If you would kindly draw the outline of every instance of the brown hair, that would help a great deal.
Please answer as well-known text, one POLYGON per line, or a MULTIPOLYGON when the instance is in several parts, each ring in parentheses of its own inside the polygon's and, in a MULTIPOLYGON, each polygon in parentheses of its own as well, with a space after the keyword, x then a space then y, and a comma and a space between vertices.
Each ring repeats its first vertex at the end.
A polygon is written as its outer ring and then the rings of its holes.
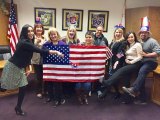
POLYGON ((34 26, 34 33, 36 33, 36 29, 39 25, 42 29, 42 35, 44 35, 44 28, 43 24, 37 23, 35 23, 34 26))

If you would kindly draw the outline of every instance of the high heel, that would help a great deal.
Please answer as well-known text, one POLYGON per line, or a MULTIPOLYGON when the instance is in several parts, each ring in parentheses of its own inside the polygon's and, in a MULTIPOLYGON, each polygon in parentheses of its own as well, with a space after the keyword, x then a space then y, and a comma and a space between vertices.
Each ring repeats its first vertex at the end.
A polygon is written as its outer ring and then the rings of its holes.
POLYGON ((16 107, 15 106, 15 111, 17 115, 19 115, 24 116, 25 114, 20 108, 16 107))

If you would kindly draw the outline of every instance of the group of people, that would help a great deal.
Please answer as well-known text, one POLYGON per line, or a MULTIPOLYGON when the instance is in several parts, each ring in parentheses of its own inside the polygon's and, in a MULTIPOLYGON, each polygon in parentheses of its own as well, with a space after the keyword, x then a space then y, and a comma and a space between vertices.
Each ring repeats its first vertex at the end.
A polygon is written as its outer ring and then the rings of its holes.
MULTIPOLYGON (((107 94, 111 86, 115 86, 121 81, 119 80, 123 80, 124 83, 122 89, 124 92, 133 97, 136 98, 135 104, 146 104, 145 82, 146 77, 148 73, 153 71, 158 65, 157 58, 160 54, 160 47, 157 41, 151 37, 151 33, 148 26, 142 26, 138 34, 141 40, 137 40, 136 34, 133 32, 128 32, 125 37, 125 41, 121 43, 120 47, 117 48, 118 53, 116 53, 115 63, 113 60, 112 63, 112 72, 109 78, 106 81, 104 78, 100 78, 100 80, 99 80, 105 88, 105 89, 102 94, 99 95, 99 98, 104 98, 107 94), (134 80, 133 84, 130 85, 131 81, 131 74, 133 74, 136 76, 136 80, 134 80), (117 66, 120 65, 120 67, 117 66), (121 62, 122 59, 122 64, 121 62)), ((126 98, 128 99, 123 102, 126 103, 130 102, 128 97, 126 98)))
POLYGON ((29 65, 33 64, 36 76, 37 82, 37 97, 42 98, 46 92, 48 96, 47 97, 46 102, 52 102, 55 107, 61 104, 65 104, 65 95, 70 95, 75 90, 76 95, 78 100, 80 104, 88 104, 88 98, 89 92, 96 91, 99 99, 105 98, 111 86, 114 86, 116 93, 116 98, 120 97, 121 93, 119 91, 119 80, 125 80, 122 88, 126 95, 127 96, 137 97, 138 95, 142 103, 146 102, 145 91, 145 79, 148 73, 155 69, 158 64, 156 59, 160 53, 160 47, 158 43, 155 39, 151 38, 151 34, 148 28, 143 26, 140 30, 138 34, 140 36, 140 40, 137 39, 135 32, 129 32, 124 36, 124 29, 120 27, 115 29, 114 33, 113 38, 110 45, 108 44, 108 40, 104 37, 103 32, 103 26, 97 26, 95 34, 90 31, 86 32, 85 36, 85 40, 83 44, 78 38, 75 26, 72 25, 68 28, 66 37, 61 37, 57 29, 53 27, 48 30, 48 39, 45 39, 44 34, 44 29, 42 23, 35 23, 34 27, 25 24, 22 28, 19 41, 16 47, 16 50, 14 54, 7 62, 3 70, 1 78, 1 88, 6 89, 10 89, 19 88, 18 99, 15 111, 17 115, 25 115, 24 111, 21 108, 22 104, 25 94, 25 90, 27 83, 27 76, 30 74, 31 70, 25 72, 25 68, 29 65), (86 82, 82 83, 78 83, 58 82, 51 81, 43 82, 43 55, 54 54, 61 57, 65 56, 60 52, 55 50, 50 50, 45 48, 46 45, 70 45, 101 46, 105 46, 110 48, 113 54, 112 58, 106 61, 106 70, 104 74, 104 77, 100 78, 98 82, 92 83, 86 82), (137 77, 132 85, 130 85, 130 75, 135 73, 137 77))

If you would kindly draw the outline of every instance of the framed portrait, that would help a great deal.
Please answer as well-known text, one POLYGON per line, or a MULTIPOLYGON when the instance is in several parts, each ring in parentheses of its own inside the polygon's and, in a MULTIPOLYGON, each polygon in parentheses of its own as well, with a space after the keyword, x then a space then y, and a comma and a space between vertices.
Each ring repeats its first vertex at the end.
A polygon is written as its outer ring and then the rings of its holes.
POLYGON ((56 9, 54 8, 42 8, 36 7, 34 8, 35 16, 35 21, 36 23, 36 18, 39 17, 42 24, 43 24, 45 29, 49 29, 49 27, 56 27, 56 9))
POLYGON ((88 10, 88 31, 96 31, 96 27, 100 25, 103 26, 104 30, 104 32, 107 32, 108 30, 108 23, 109 15, 109 11, 105 11, 93 10, 88 10))
POLYGON ((62 30, 67 30, 70 25, 75 25, 77 30, 78 31, 82 31, 83 19, 83 10, 73 9, 62 9, 62 30))

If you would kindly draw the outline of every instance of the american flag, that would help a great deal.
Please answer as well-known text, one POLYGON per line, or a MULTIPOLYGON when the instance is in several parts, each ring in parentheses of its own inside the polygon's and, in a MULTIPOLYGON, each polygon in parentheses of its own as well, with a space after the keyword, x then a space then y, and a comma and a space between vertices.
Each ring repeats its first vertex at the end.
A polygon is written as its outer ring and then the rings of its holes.
POLYGON ((123 57, 124 56, 123 52, 119 52, 116 56, 118 57, 116 58, 120 58, 119 59, 123 57))
POLYGON ((14 7, 13 0, 11 0, 10 10, 9 23, 8 33, 7 36, 10 41, 11 54, 13 55, 16 48, 16 44, 18 43, 18 34, 17 23, 15 11, 14 7))
POLYGON ((44 47, 50 49, 57 50, 63 53, 64 54, 64 58, 59 57, 56 55, 52 55, 44 56, 43 61, 43 80, 46 81, 73 82, 88 82, 97 81, 99 78, 104 76, 105 70, 105 65, 107 56, 106 55, 106 51, 108 55, 109 53, 111 58, 112 54, 110 50, 106 50, 106 47, 102 46, 67 46, 69 45, 57 46, 50 45, 46 44, 48 45, 44 45, 44 47))

